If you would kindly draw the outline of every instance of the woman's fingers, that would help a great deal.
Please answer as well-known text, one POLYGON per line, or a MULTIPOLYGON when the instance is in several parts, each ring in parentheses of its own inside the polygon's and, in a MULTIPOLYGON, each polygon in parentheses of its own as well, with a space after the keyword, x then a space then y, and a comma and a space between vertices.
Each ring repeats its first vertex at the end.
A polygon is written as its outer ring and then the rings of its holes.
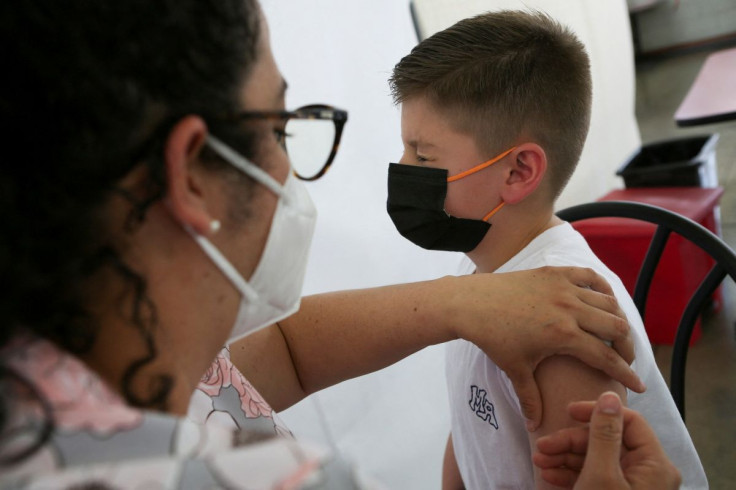
POLYGON ((539 472, 542 479, 551 484, 561 488, 573 488, 580 473, 567 468, 562 467, 558 468, 554 468, 544 469, 539 472))
MULTIPOLYGON (((641 414, 629 408, 623 407, 623 424, 625 429, 623 436, 623 446, 628 449, 632 450, 650 443, 656 436, 641 414)), ((592 401, 579 401, 568 404, 568 412, 573 419, 579 422, 586 423, 590 421, 595 409, 596 402, 592 401)))
POLYGON ((533 464, 539 468, 541 478, 550 484, 565 488, 572 488, 576 482, 585 460, 585 453, 588 443, 588 432, 587 427, 578 426, 563 429, 538 439, 536 443, 537 450, 532 457, 533 464))
POLYGON ((613 290, 606 280, 592 269, 588 268, 578 268, 571 267, 563 269, 569 280, 573 283, 581 287, 588 288, 613 297, 613 290))
POLYGON ((573 402, 568 405, 568 412, 573 419, 579 422, 585 423, 589 422, 595 407, 595 401, 576 401, 578 402, 573 402))
MULTIPOLYGON (((633 450, 649 444, 656 439, 656 436, 641 414, 629 408, 623 407, 623 422, 624 430, 622 442, 624 447, 629 450, 633 450)), ((547 436, 540 439, 544 453, 554 454, 568 450, 572 450, 578 453, 583 453, 586 449, 586 440, 582 435, 577 433, 573 434, 573 429, 582 429, 582 427, 567 429, 555 434, 554 438, 547 436)), ((589 423, 596 406, 596 401, 579 401, 568 404, 568 414, 575 420, 582 423, 589 423)))
MULTIPOLYGON (((541 469, 552 469, 562 467, 580 472, 584 463, 585 453, 564 452, 555 454, 548 454, 541 452, 535 452, 532 458, 534 465, 541 469)), ((588 437, 588 430, 582 428, 575 437, 581 436, 588 437)))
MULTIPOLYGON (((628 322, 613 294, 612 290, 604 278, 590 269, 575 268, 569 267, 556 270, 564 276, 567 281, 576 286, 568 298, 559 300, 560 307, 567 309, 579 328, 603 340, 610 341, 615 351, 629 364, 634 361, 634 345, 628 322)), ((635 389, 623 380, 617 379, 630 388, 635 389)), ((560 287, 560 291, 570 291, 560 287)), ((603 369, 610 375, 610 371, 603 369)))
POLYGON ((642 415, 634 410, 626 409, 624 412, 624 425, 623 446, 632 451, 643 447, 650 446, 654 448, 658 448, 664 454, 658 442, 658 438, 651 427, 646 421, 642 415))
POLYGON ((580 421, 591 420, 587 427, 578 426, 563 429, 537 440, 538 453, 533 456, 533 461, 541 470, 542 478, 552 484, 569 487, 576 482, 584 488, 606 488, 606 484, 615 484, 614 488, 629 488, 621 468, 620 457, 624 423, 624 409, 620 399, 616 393, 608 392, 601 395, 597 402, 571 404, 569 410, 580 421))
POLYGON ((545 468, 552 461, 557 461, 553 458, 560 458, 564 459, 576 455, 585 455, 588 444, 588 430, 587 426, 575 426, 561 429, 551 434, 540 437, 535 444, 539 453, 552 459, 543 459, 539 461, 546 461, 545 468))
POLYGON ((541 395, 532 370, 526 370, 528 371, 512 372, 507 371, 506 373, 512 383, 520 404, 521 410, 526 419, 527 430, 534 432, 541 422, 542 416, 542 404, 541 395))
POLYGON ((577 297, 583 303, 591 308, 583 308, 578 317, 578 324, 584 329, 602 339, 612 342, 615 350, 630 364, 634 359, 634 346, 629 326, 624 313, 616 300, 611 287, 604 278, 590 269, 581 269, 571 268, 565 271, 569 280, 578 285, 577 297))
POLYGON ((620 382, 626 387, 636 392, 641 393, 645 391, 646 387, 638 376, 624 359, 613 349, 595 337, 587 334, 580 334, 571 339, 567 350, 564 354, 573 356, 590 366, 605 372, 612 378, 620 382))
POLYGON ((623 406, 617 394, 608 392, 601 395, 597 402, 575 402, 568 405, 568 412, 578 422, 588 422, 587 428, 580 426, 563 429, 537 440, 537 453, 533 455, 533 462, 541 471, 542 478, 551 483, 565 487, 575 484, 575 488, 588 489, 618 488, 645 489, 655 488, 678 489, 681 482, 681 476, 678 470, 667 457, 655 434, 642 415, 623 406))
POLYGON ((588 289, 581 288, 578 292, 578 297, 583 304, 579 320, 580 327, 603 340, 612 342, 614 349, 630 364, 634 359, 634 347, 633 338, 630 333, 630 327, 623 313, 614 297, 610 296, 588 289))

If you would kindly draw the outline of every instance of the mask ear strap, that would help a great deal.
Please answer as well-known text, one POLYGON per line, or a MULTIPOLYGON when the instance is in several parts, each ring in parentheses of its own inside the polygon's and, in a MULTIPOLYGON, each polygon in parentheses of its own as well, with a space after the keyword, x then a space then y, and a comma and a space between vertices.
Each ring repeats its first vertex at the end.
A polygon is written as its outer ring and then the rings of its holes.
POLYGON ((248 284, 234 267, 218 249, 207 239, 199 234, 190 227, 185 225, 184 228, 192 237, 195 241, 202 249, 207 256, 215 263, 222 272, 231 282, 241 294, 243 294, 249 302, 257 301, 258 295, 254 289, 248 284))
POLYGON ((455 175, 447 178, 447 183, 455 181, 472 174, 484 169, 497 162, 512 152, 517 147, 513 147, 508 150, 493 158, 470 169, 455 175))
POLYGON ((235 167, 247 175, 253 178, 263 185, 270 189, 277 196, 282 197, 284 193, 282 186, 273 177, 256 165, 248 160, 212 135, 207 135, 206 142, 215 152, 235 167))
POLYGON ((486 222, 494 215, 506 204, 505 202, 501 202, 501 203, 488 213, 482 220, 486 222))

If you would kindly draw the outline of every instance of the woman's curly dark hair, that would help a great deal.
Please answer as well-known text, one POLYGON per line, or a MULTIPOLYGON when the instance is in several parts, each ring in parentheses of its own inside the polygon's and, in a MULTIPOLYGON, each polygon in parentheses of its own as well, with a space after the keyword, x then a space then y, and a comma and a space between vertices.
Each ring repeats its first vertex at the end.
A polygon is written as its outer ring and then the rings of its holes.
MULTIPOLYGON (((0 77, 0 219, 0 276, 6 285, 0 299, 0 349, 21 331, 30 331, 75 354, 90 349, 99 326, 88 309, 87 280, 105 267, 125 278, 133 307, 128 316, 150 348, 147 355, 130 366, 123 379, 123 392, 132 405, 164 408, 172 380, 162 375, 149 397, 138 398, 129 387, 137 371, 157 356, 150 332, 156 322, 155 307, 146 295, 146 280, 123 261, 109 226, 99 210, 112 195, 125 196, 135 204, 127 225, 130 230, 144 219, 147 207, 164 193, 163 142, 172 124, 183 115, 228 113, 239 108, 242 86, 256 60, 260 10, 255 0, 5 0, 0 3, 0 39, 3 73, 0 77), (150 179, 145 199, 134 199, 116 186, 136 165, 147 165, 150 179)), ((215 129, 209 128, 248 157, 253 151, 253 137, 225 126, 215 129)), ((224 165, 213 156, 210 166, 224 165)))

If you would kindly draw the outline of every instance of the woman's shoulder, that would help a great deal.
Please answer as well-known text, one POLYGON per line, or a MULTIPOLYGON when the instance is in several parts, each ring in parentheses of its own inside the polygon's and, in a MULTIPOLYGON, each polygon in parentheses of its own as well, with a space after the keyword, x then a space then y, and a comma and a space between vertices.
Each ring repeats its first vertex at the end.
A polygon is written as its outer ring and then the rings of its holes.
POLYGON ((268 434, 229 430, 215 426, 204 427, 186 419, 163 415, 144 413, 140 426, 115 433, 104 439, 98 439, 90 432, 65 433, 55 430, 48 441, 27 459, 0 473, 0 486, 7 485, 20 488, 75 488, 79 487, 122 488, 147 488, 151 486, 165 488, 275 488, 285 485, 289 488, 301 488, 309 482, 339 482, 334 488, 352 488, 339 483, 346 475, 353 479, 352 470, 323 448, 268 434))
POLYGON ((297 442, 283 436, 273 419, 274 413, 257 392, 231 364, 226 350, 220 353, 197 390, 207 397, 211 410, 204 424, 191 419, 130 407, 98 377, 79 360, 42 339, 20 339, 3 350, 3 363, 12 373, 12 395, 4 399, 7 416, 3 422, 0 456, 4 463, 0 476, 0 485, 37 488, 66 487, 104 483, 104 487, 131 487, 160 484, 164 488, 180 485, 199 487, 231 488, 246 487, 268 488, 287 482, 299 487, 301 482, 352 476, 350 469, 321 447, 297 442), (223 423, 226 415, 233 426, 223 423))

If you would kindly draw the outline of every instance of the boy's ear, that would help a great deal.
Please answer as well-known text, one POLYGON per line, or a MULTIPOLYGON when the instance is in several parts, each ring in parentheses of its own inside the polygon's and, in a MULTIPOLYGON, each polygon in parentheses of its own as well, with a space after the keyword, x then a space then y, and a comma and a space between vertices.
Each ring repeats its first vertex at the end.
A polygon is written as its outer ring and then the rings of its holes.
POLYGON ((213 217, 209 212, 206 199, 207 175, 196 162, 205 143, 207 132, 207 127, 203 120, 196 116, 187 116, 181 120, 173 127, 166 140, 164 152, 166 188, 165 202, 171 213, 177 221, 192 228, 197 232, 204 235, 211 233, 210 227, 213 217))
POLYGON ((546 154, 542 147, 535 143, 524 143, 517 146, 509 156, 509 161, 506 180, 502 189, 501 196, 504 202, 511 204, 519 203, 535 191, 543 180, 547 170, 547 159, 546 154))

